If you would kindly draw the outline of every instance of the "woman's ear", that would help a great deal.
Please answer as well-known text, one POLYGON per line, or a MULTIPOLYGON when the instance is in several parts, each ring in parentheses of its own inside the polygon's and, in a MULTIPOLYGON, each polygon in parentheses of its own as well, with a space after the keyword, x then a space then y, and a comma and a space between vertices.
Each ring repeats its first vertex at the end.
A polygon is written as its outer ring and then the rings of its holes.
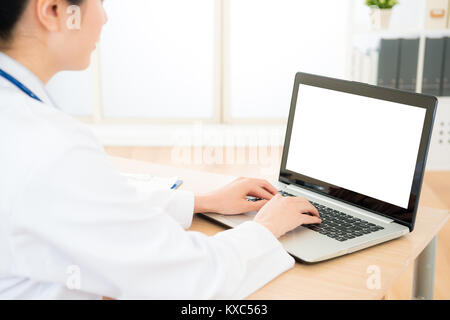
POLYGON ((63 0, 36 0, 36 12, 38 20, 47 31, 56 32, 60 31, 62 25, 61 20, 65 16, 63 15, 64 11, 63 0))

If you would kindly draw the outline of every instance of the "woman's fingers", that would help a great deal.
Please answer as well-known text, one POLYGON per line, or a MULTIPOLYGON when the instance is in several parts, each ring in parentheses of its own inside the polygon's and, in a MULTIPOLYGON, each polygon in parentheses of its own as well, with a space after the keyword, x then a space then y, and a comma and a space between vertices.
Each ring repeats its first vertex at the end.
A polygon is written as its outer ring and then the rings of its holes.
POLYGON ((251 178, 241 178, 243 177, 236 179, 238 180, 247 180, 247 184, 248 183, 251 185, 256 185, 266 189, 268 191, 274 195, 275 195, 279 192, 278 191, 269 181, 263 179, 251 178))
POLYGON ((307 202, 306 205, 306 209, 305 207, 306 212, 313 214, 315 216, 320 218, 320 215, 317 208, 313 206, 310 202, 307 202))
POLYGON ((253 211, 259 211, 268 201, 268 200, 250 201, 244 200, 246 203, 246 207, 248 212, 253 211))
POLYGON ((265 180, 262 180, 261 183, 262 183, 262 187, 263 187, 267 190, 274 195, 278 194, 278 191, 272 184, 265 180))
POLYGON ((316 224, 321 223, 321 219, 319 217, 303 214, 302 218, 301 216, 302 222, 302 224, 316 224))
POLYGON ((298 200, 300 207, 300 212, 303 213, 310 213, 314 215, 315 216, 320 218, 320 215, 317 208, 312 205, 306 198, 298 197, 295 198, 298 200))
POLYGON ((258 186, 256 186, 247 194, 254 197, 256 197, 269 200, 273 198, 274 195, 270 193, 270 192, 263 188, 258 186))

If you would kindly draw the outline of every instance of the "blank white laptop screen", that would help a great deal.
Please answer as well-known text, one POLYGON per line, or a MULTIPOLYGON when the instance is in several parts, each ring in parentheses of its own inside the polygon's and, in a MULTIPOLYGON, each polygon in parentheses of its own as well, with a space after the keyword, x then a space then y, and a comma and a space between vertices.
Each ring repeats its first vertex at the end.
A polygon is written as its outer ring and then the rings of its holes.
POLYGON ((425 117, 426 110, 422 108, 305 85, 300 85, 295 115, 293 123, 286 169, 340 187, 404 208, 408 205, 425 117))

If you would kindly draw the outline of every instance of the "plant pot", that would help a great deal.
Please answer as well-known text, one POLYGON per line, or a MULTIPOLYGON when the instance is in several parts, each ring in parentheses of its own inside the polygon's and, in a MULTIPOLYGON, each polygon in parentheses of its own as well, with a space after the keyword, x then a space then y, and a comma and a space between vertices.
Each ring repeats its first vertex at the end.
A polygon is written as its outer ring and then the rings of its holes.
POLYGON ((388 29, 391 21, 392 11, 392 9, 382 9, 375 7, 377 8, 371 8, 370 16, 372 29, 377 30, 384 29, 388 29))

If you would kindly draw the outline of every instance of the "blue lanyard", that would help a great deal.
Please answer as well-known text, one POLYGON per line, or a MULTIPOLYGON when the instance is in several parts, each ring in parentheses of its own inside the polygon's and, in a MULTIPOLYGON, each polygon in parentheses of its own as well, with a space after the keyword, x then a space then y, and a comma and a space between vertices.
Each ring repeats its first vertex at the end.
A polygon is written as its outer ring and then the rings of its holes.
POLYGON ((4 78, 10 82, 26 94, 30 97, 38 101, 42 102, 42 100, 38 98, 35 94, 24 85, 12 76, 0 69, 0 76, 4 78))

